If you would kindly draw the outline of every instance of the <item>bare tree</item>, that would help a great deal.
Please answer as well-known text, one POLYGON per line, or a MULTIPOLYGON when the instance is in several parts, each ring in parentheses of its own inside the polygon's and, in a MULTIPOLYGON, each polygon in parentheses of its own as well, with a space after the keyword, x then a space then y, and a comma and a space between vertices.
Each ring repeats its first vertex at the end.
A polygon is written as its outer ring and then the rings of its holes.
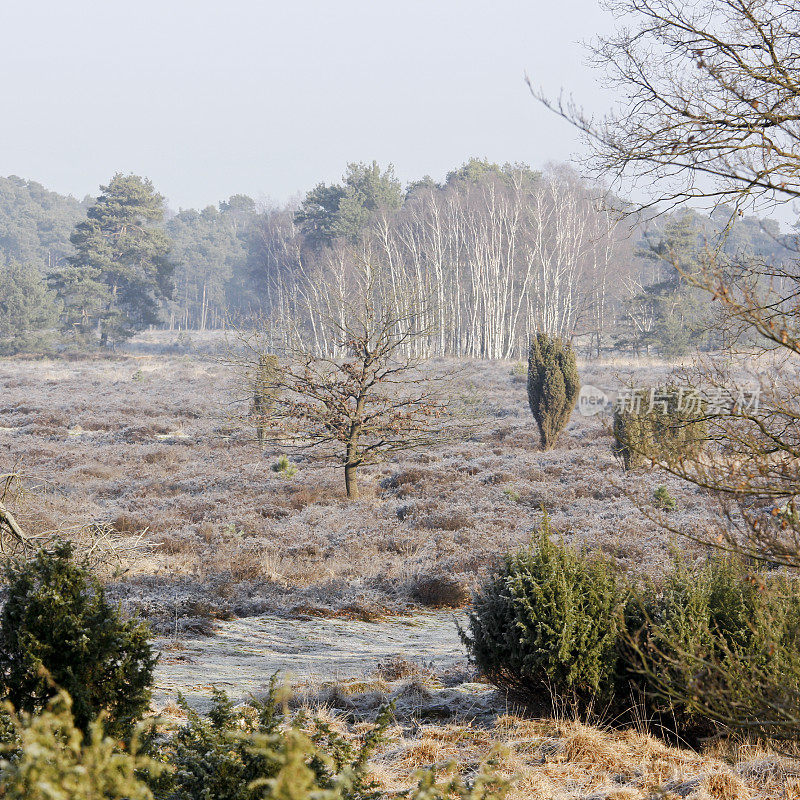
MULTIPOLYGON (((271 403, 258 422, 263 438, 298 452, 311 451, 317 459, 342 464, 347 495, 351 500, 359 498, 358 471, 361 466, 381 462, 396 452, 422 448, 444 435, 447 403, 441 396, 441 380, 423 371, 423 358, 416 354, 415 341, 430 337, 433 332, 424 325, 428 310, 415 293, 395 290, 386 267, 351 254, 349 268, 334 298, 334 285, 325 285, 329 298, 315 313, 312 331, 295 328, 280 353, 280 364, 270 371, 269 385, 261 388, 271 396, 271 403)), ((236 360, 244 370, 265 361, 264 338, 259 332, 243 336, 247 356, 236 360)))
MULTIPOLYGON (((625 106, 596 124, 573 105, 541 99, 585 132, 594 146, 594 166, 625 178, 648 180, 650 202, 674 203, 689 199, 734 200, 737 208, 758 202, 785 202, 800 195, 800 85, 796 69, 800 61, 800 7, 782 0, 706 0, 691 4, 669 0, 622 0, 608 4, 624 23, 617 34, 598 43, 592 51, 626 99, 625 106)), ((800 567, 800 520, 780 508, 792 508, 800 491, 800 406, 800 375, 795 357, 800 354, 800 267, 797 262, 776 265, 751 260, 739 263, 721 251, 726 231, 707 247, 696 273, 682 275, 688 283, 706 290, 722 309, 721 320, 754 352, 769 355, 753 363, 760 369, 759 385, 743 385, 730 361, 712 360, 699 366, 689 378, 701 385, 708 414, 710 447, 700 457, 662 466, 715 493, 731 511, 730 518, 746 528, 746 538, 731 535, 728 545, 746 550, 746 554, 800 567)), ((716 543, 717 534, 700 539, 716 543)))
POLYGON ((785 200, 800 197, 800 85, 798 81, 800 10, 792 0, 702 0, 693 4, 677 0, 612 0, 606 4, 620 21, 616 35, 598 41, 592 48, 595 64, 605 71, 608 82, 621 99, 618 109, 596 122, 571 101, 552 101, 539 90, 532 90, 539 99, 584 132, 594 147, 592 165, 604 175, 635 181, 654 203, 677 203, 687 200, 729 201, 738 206, 760 200, 785 200))
MULTIPOLYGON (((554 103, 536 92, 540 99, 583 131, 594 145, 593 164, 600 171, 647 187, 646 205, 672 206, 689 200, 714 205, 726 200, 740 216, 744 209, 791 201, 800 196, 800 6, 787 0, 620 0, 609 5, 623 21, 618 33, 594 46, 595 57, 623 98, 621 108, 596 123, 571 103, 554 103)), ((708 247, 697 271, 683 278, 708 292, 721 309, 720 321, 734 333, 746 360, 724 357, 700 362, 686 377, 697 389, 708 428, 707 448, 699 455, 665 460, 652 454, 661 467, 712 493, 720 501, 729 525, 707 531, 661 522, 671 530, 696 541, 795 571, 800 568, 800 341, 800 265, 738 260, 722 255, 726 231, 708 247), (739 377, 749 366, 753 383, 739 377)), ((698 711, 728 724, 797 738, 800 726, 795 634, 778 624, 796 598, 796 584, 777 586, 777 607, 752 625, 776 623, 775 656, 790 660, 778 670, 734 652, 712 657, 668 640, 685 680, 676 691, 698 711)))

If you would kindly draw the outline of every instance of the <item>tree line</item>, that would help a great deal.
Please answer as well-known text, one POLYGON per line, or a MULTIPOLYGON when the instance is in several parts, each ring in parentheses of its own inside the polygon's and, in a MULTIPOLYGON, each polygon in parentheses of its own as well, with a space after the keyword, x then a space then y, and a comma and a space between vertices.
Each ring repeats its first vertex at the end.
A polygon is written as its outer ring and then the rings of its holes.
POLYGON ((725 207, 709 215, 686 209, 663 214, 623 214, 628 205, 597 182, 587 180, 565 165, 552 165, 539 172, 518 164, 499 165, 473 158, 439 182, 427 177, 403 187, 391 168, 372 163, 349 164, 340 182, 315 186, 299 203, 266 207, 245 195, 235 195, 213 207, 172 212, 150 181, 135 175, 115 175, 96 197, 78 201, 16 177, 0 178, 0 349, 5 352, 39 351, 52 345, 111 346, 150 326, 186 331, 214 329, 266 320, 280 342, 299 328, 324 354, 336 354, 322 320, 342 313, 349 286, 360 277, 365 261, 380 266, 398 292, 415 292, 428 317, 420 322, 432 335, 414 342, 425 354, 516 359, 526 353, 530 330, 572 340, 588 354, 620 349, 639 354, 684 355, 695 343, 710 348, 722 345, 716 312, 688 278, 699 269, 708 245, 726 228, 724 249, 732 261, 784 262, 792 246, 773 221, 744 216, 731 227, 725 207))

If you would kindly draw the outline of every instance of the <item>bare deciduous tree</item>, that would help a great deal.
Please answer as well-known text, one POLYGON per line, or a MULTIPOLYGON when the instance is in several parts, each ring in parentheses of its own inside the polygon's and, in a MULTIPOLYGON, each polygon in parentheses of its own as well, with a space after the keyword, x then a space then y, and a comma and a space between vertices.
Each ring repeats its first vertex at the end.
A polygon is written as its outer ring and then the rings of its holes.
POLYGON ((473 180, 417 189, 398 211, 377 213, 356 244, 337 242, 321 250, 304 252, 292 226, 263 223, 263 266, 258 269, 264 285, 262 295, 272 318, 293 318, 295 326, 303 324, 319 349, 332 355, 336 348, 324 319, 342 315, 334 306, 350 278, 353 247, 367 260, 379 258, 397 295, 416 295, 422 325, 435 330, 435 337, 417 337, 403 346, 421 356, 450 355, 484 358, 524 357, 531 328, 569 339, 577 334, 591 334, 599 342, 611 314, 609 297, 618 286, 620 238, 614 215, 601 207, 606 197, 601 187, 587 183, 566 167, 549 167, 541 176, 523 167, 507 167, 473 180))
POLYGON ((553 102, 540 91, 533 90, 536 97, 584 132, 594 147, 593 164, 603 175, 636 181, 640 190, 648 192, 653 203, 705 200, 752 205, 755 201, 800 198, 800 83, 797 77, 799 64, 800 8, 790 0, 702 0, 693 4, 677 0, 612 0, 606 4, 620 21, 616 34, 600 40, 592 48, 595 64, 605 71, 608 82, 620 99, 620 107, 597 122, 570 101, 553 102))
MULTIPOLYGON (((279 365, 272 370, 269 386, 262 387, 271 395, 271 405, 259 421, 265 439, 298 452, 311 451, 317 459, 342 464, 348 499, 359 498, 358 470, 361 466, 381 462, 393 453, 425 447, 444 434, 447 404, 441 394, 441 380, 421 370, 423 358, 417 355, 413 342, 430 337, 432 332, 425 324, 428 309, 415 292, 406 292, 407 287, 393 288, 385 267, 341 251, 336 257, 350 260, 336 297, 328 297, 316 315, 311 332, 295 328, 281 351, 279 365)), ((265 356, 263 332, 242 335, 247 355, 236 360, 247 370, 249 362, 259 363, 265 356)))

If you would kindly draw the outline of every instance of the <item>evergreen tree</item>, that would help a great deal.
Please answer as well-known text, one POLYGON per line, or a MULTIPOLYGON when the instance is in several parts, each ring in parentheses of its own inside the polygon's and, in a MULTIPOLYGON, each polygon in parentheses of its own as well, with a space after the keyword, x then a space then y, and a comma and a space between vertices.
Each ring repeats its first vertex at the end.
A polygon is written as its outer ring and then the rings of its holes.
POLYGON ((14 176, 0 177, 0 261, 13 260, 18 261, 41 272, 58 268, 65 265, 72 252, 70 236, 76 224, 84 219, 89 202, 81 202, 70 196, 65 196, 45 189, 41 184, 14 176))
POLYGON ((48 291, 43 279, 35 269, 24 266, 18 262, 12 261, 0 268, 0 354, 11 354, 27 351, 37 351, 48 346, 52 337, 52 330, 58 325, 59 305, 52 292, 48 291))
POLYGON ((547 450, 553 447, 561 431, 566 425, 577 401, 580 386, 574 352, 569 344, 565 344, 563 340, 538 332, 532 339, 529 352, 528 367, 528 398, 530 407, 539 429, 542 449, 547 450))
POLYGON ((446 184, 452 184, 458 181, 462 181, 476 183, 488 175, 493 175, 497 177, 502 177, 504 171, 498 164, 490 162, 486 159, 480 159, 476 157, 472 157, 459 168, 448 173, 446 177, 446 184))
POLYGON ((173 251, 177 264, 175 275, 176 299, 180 312, 180 325, 203 330, 222 317, 228 305, 227 288, 236 270, 242 273, 248 257, 244 245, 246 232, 255 210, 249 212, 233 204, 238 199, 231 197, 231 201, 220 203, 220 209, 210 206, 199 212, 193 209, 183 210, 167 222, 166 229, 173 244, 173 251))
POLYGON ((58 292, 67 307, 66 323, 86 335, 95 325, 102 345, 128 338, 137 331, 159 321, 159 303, 171 297, 173 265, 169 258, 171 243, 161 226, 164 216, 163 197, 155 191, 151 182, 138 176, 116 174, 107 186, 101 186, 101 194, 83 222, 77 225, 71 239, 76 252, 68 266, 51 274, 51 284, 58 292))
POLYGON ((309 192, 295 215, 295 220, 309 243, 315 247, 330 243, 341 236, 354 241, 379 209, 399 209, 403 199, 402 186, 395 176, 393 165, 384 170, 374 160, 371 164, 349 163, 342 184, 326 185, 322 183, 309 192))
POLYGON ((653 264, 656 279, 645 287, 641 297, 633 298, 631 302, 643 303, 649 307, 653 322, 651 328, 642 334, 641 343, 646 351, 652 345, 665 357, 678 357, 688 353, 693 343, 699 342, 709 322, 708 300, 687 282, 687 277, 697 273, 701 249, 702 228, 694 213, 689 212, 670 218, 662 231, 646 232, 638 254, 653 264))
POLYGON ((71 560, 71 544, 61 544, 53 552, 41 551, 28 563, 10 565, 6 568, 7 598, 0 617, 0 683, 4 697, 18 710, 34 713, 42 710, 60 688, 72 696, 75 723, 84 731, 101 712, 107 713, 106 728, 111 735, 125 735, 148 708, 154 667, 157 659, 149 643, 149 631, 143 623, 122 619, 118 610, 107 602, 103 588, 89 572, 71 560))

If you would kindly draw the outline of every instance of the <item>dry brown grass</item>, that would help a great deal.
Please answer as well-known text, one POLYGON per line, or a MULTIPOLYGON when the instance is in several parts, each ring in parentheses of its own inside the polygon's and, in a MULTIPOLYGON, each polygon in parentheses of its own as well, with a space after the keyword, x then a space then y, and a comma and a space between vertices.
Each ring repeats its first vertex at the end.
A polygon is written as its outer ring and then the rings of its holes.
POLYGON ((602 729, 567 719, 538 719, 502 712, 503 698, 468 683, 454 689, 443 688, 439 675, 400 658, 379 667, 374 678, 301 687, 292 695, 293 708, 305 707, 325 713, 345 736, 363 734, 367 720, 374 720, 379 708, 389 700, 394 700, 396 724, 388 730, 388 740, 371 760, 372 771, 391 798, 411 787, 418 770, 432 768, 443 774, 453 767, 467 779, 484 766, 510 781, 510 800, 797 800, 800 793, 800 760, 773 753, 764 746, 719 741, 700 752, 672 746, 639 731, 602 729), (451 698, 451 714, 433 723, 428 710, 438 708, 444 695, 451 698))
POLYGON ((503 716, 493 728, 481 729, 463 725, 419 726, 414 734, 406 733, 376 757, 376 773, 387 790, 400 791, 409 786, 416 770, 454 763, 464 775, 473 772, 491 756, 494 771, 511 780, 510 800, 556 800, 650 800, 674 798, 693 800, 762 800, 793 797, 791 784, 780 781, 745 781, 735 773, 736 765, 726 763, 714 757, 671 748, 651 738, 630 732, 612 733, 575 723, 564 726, 550 721, 536 721, 503 716))
POLYGON ((800 800, 800 777, 790 777, 787 781, 784 788, 784 797, 788 800, 800 800))

